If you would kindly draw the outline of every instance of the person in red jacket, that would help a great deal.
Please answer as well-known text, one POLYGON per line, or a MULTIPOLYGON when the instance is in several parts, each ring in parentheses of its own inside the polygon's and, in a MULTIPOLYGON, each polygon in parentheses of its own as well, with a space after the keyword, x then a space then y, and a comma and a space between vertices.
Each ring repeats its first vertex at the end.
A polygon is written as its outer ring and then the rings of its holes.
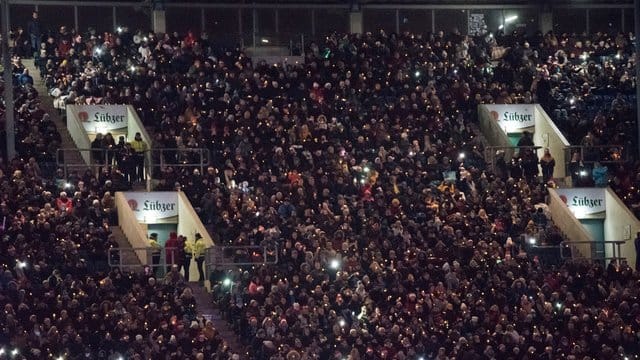
POLYGON ((67 193, 63 191, 63 192, 60 193, 60 197, 56 200, 56 206, 58 210, 68 212, 66 213, 71 213, 73 209, 73 200, 67 197, 67 193))
POLYGON ((171 232, 169 238, 165 243, 166 260, 167 268, 168 273, 171 269, 172 265, 176 264, 177 266, 179 260, 177 255, 178 251, 179 244, 176 232, 171 232))
POLYGON ((184 38, 183 43, 186 47, 193 47, 195 43, 197 40, 195 36, 192 31, 188 31, 188 33, 186 37, 184 38))

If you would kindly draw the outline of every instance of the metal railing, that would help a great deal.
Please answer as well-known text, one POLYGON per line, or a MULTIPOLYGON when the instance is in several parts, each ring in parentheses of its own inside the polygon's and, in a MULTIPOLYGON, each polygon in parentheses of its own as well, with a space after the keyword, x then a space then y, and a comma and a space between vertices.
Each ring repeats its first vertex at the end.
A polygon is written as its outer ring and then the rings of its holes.
POLYGON ((138 247, 134 248, 109 248, 108 265, 111 267, 116 267, 122 270, 134 268, 148 267, 153 270, 160 269, 166 269, 174 264, 178 263, 176 256, 178 248, 164 248, 142 247, 138 247), (167 261, 167 253, 173 253, 172 261, 167 261))
POLYGON ((153 148, 148 150, 149 160, 149 169, 150 167, 153 179, 157 174, 156 169, 161 171, 168 167, 191 168, 199 168, 202 175, 205 168, 211 164, 211 154, 208 148, 153 148))
POLYGON ((484 150, 484 158, 488 167, 495 172, 497 162, 500 158, 504 159, 507 166, 515 154, 522 154, 522 152, 531 151, 536 152, 543 147, 539 146, 487 146, 484 150))
POLYGON ((279 256, 277 245, 271 246, 214 246, 206 249, 205 256, 205 265, 208 272, 218 267, 239 266, 273 265, 278 263, 279 256))
MULTIPOLYGON (((157 275, 163 275, 169 267, 175 264, 183 264, 184 259, 177 258, 179 248, 167 248, 137 247, 135 248, 113 248, 109 249, 108 263, 109 267, 124 270, 148 269, 157 275)), ((204 264, 206 272, 209 274, 214 270, 221 267, 236 266, 246 266, 269 265, 277 264, 279 257, 277 245, 271 246, 214 246, 210 247, 205 250, 205 260, 204 264)))
MULTIPOLYGON (((85 170, 90 169, 95 172, 97 172, 101 169, 107 167, 115 166, 122 169, 122 164, 118 164, 119 155, 118 154, 119 150, 109 149, 75 148, 58 148, 56 155, 56 161, 57 167, 63 169, 65 177, 68 177, 69 170, 85 170), (68 161, 76 152, 78 152, 82 158, 81 162, 68 161), (89 159, 89 163, 86 163, 87 159, 89 159)), ((145 176, 149 173, 149 166, 148 154, 145 154, 145 176)))
MULTIPOLYGON (((153 179, 160 175, 161 171, 167 167, 192 168, 199 168, 202 174, 205 168, 211 163, 211 155, 209 150, 205 148, 163 148, 161 149, 151 149, 146 151, 144 155, 144 171, 145 179, 153 179)), ((121 170, 125 170, 119 161, 120 157, 118 150, 108 149, 76 148, 57 148, 56 161, 57 167, 63 169, 65 178, 67 178, 70 170, 84 171, 88 169, 97 174, 102 168, 114 166, 121 170), (81 162, 69 161, 76 152, 80 153, 82 159, 81 162)), ((131 164, 134 171, 138 168, 135 164, 131 164)))
POLYGON ((612 240, 608 241, 562 241, 559 246, 562 259, 581 259, 593 261, 598 261, 623 260, 627 258, 622 255, 621 246, 625 244, 627 241, 612 240), (608 252, 611 256, 607 256, 608 252))
POLYGON ((597 162, 603 165, 614 164, 623 164, 631 159, 630 155, 623 145, 608 145, 588 146, 577 145, 573 146, 564 147, 565 157, 565 167, 568 175, 570 172, 570 164, 574 154, 578 154, 579 160, 584 164, 591 167, 597 162))

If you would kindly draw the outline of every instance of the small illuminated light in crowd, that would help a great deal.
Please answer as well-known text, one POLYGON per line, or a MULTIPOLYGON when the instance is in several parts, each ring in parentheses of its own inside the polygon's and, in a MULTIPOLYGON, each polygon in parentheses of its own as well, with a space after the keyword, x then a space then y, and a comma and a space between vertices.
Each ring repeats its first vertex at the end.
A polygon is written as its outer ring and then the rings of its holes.
POLYGON ((256 212, 255 216, 258 217, 260 216, 260 212, 258 212, 260 211, 256 212))
POLYGON ((573 97, 569 99, 569 103, 572 105, 575 104, 575 97, 574 99, 573 97))
POLYGON ((23 269, 27 267, 27 262, 23 261, 18 261, 17 264, 18 268, 23 269))
POLYGON ((363 170, 365 173, 369 173, 370 172, 370 168, 367 166, 366 165, 363 169, 363 170))
POLYGON ((420 360, 424 360, 426 359, 422 356, 421 356, 417 359, 420 360))
POLYGON ((415 77, 419 77, 421 75, 420 71, 415 71, 415 77))
POLYGON ((223 281, 223 285, 226 286, 230 286, 232 282, 231 279, 227 278, 226 277, 223 281))
POLYGON ((338 269, 340 265, 340 261, 336 259, 334 259, 330 261, 330 268, 334 269, 338 269))
POLYGON ((458 158, 461 160, 465 159, 466 155, 464 152, 460 152, 462 153, 459 153, 458 158))
POLYGON ((117 27, 116 31, 119 33, 122 33, 123 29, 122 27, 117 27))
POLYGON ((622 55, 621 57, 621 53, 620 55, 619 53, 615 55, 616 60, 617 59, 621 59, 622 55))
POLYGON ((455 74, 457 74, 458 70, 457 72, 457 69, 454 69, 453 72, 455 74))
POLYGON ((148 37, 143 37, 143 41, 146 42, 148 41, 148 37))
POLYGON ((346 325, 346 321, 344 319, 340 319, 339 321, 339 325, 342 327, 344 327, 346 325))
POLYGON ((489 38, 493 38, 495 36, 491 33, 489 33, 489 38))
POLYGON ((580 56, 580 58, 584 61, 585 61, 589 58, 589 54, 587 52, 583 52, 580 56))
POLYGON ((265 43, 269 43, 269 40, 265 38, 261 39, 261 42, 267 44, 265 43))
POLYGON ((19 354, 19 350, 16 348, 17 349, 13 349, 11 352, 11 355, 14 356, 18 355, 19 354))
POLYGON ((136 68, 136 67, 132 65, 130 68, 131 73, 132 72, 135 72, 136 68))
POLYGON ((587 176, 588 174, 586 170, 580 170, 579 175, 583 177, 587 176))
POLYGON ((360 182, 363 186, 364 185, 366 181, 365 179, 361 179, 360 182))
POLYGON ((556 302, 556 307, 559 311, 562 307, 562 304, 558 302, 557 304, 556 302))
POLYGON ((64 360, 64 356, 59 356, 55 359, 58 360, 64 360))
POLYGON ((409 154, 409 156, 413 156, 416 154, 412 151, 410 151, 409 154))
POLYGON ((4 355, 6 351, 5 348, 0 348, 0 355, 4 355))
POLYGON ((101 49, 103 48, 96 48, 94 52, 96 53, 94 54, 98 56, 102 55, 103 50, 101 49))
POLYGON ((498 29, 500 30, 504 29, 504 25, 500 24, 502 25, 499 25, 498 29))
POLYGON ((124 360, 124 357, 122 356, 120 356, 116 359, 119 360, 124 360))
POLYGON ((528 240, 531 245, 535 245, 536 241, 537 240, 533 237, 530 237, 529 240, 528 240))

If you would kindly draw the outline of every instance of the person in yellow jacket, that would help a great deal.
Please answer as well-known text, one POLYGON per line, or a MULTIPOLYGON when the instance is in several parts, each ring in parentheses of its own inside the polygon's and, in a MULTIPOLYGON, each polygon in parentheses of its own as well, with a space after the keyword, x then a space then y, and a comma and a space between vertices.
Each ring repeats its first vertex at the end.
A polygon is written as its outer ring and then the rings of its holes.
POLYGON ((200 233, 195 233, 195 240, 188 239, 185 243, 184 251, 185 255, 185 281, 189 282, 189 269, 192 258, 195 259, 197 266, 199 274, 199 282, 204 282, 204 272, 203 265, 205 258, 205 251, 206 247, 203 239, 200 233))
POLYGON ((148 149, 148 144, 141 138, 141 133, 137 132, 133 141, 130 142, 132 148, 134 152, 135 168, 135 172, 132 181, 138 181, 145 182, 144 166, 145 158, 145 154, 148 149))
POLYGON ((151 233, 149 237, 149 246, 151 254, 153 267, 153 273, 157 276, 157 272, 159 268, 160 263, 162 246, 158 242, 157 237, 158 239, 158 233, 151 233))

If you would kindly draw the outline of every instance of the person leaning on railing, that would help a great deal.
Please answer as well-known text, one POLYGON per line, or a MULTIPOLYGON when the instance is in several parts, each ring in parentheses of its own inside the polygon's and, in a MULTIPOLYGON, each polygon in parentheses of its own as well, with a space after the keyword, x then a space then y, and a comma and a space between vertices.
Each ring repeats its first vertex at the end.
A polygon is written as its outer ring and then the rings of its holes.
POLYGON ((188 283, 189 279, 189 269, 192 257, 196 261, 199 275, 199 282, 204 282, 204 274, 203 265, 205 257, 205 249, 206 247, 203 239, 202 238, 201 234, 197 233, 196 232, 194 240, 188 239, 185 243, 185 265, 185 279, 188 283))

